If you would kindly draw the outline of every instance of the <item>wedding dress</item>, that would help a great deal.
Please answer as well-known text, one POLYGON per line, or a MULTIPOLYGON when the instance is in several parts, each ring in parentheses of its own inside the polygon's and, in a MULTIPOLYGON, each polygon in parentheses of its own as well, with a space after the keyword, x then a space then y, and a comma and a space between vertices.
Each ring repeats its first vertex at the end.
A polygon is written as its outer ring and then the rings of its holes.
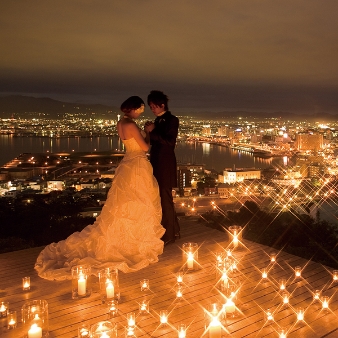
POLYGON ((75 265, 89 264, 92 268, 92 272, 95 276, 101 268, 114 267, 124 272, 136 271, 158 261, 158 257, 163 251, 163 242, 160 238, 164 235, 165 230, 160 223, 162 215, 158 186, 157 182, 152 173, 152 167, 145 154, 134 138, 123 140, 126 150, 125 156, 118 167, 102 211, 93 224, 86 227, 80 232, 75 232, 66 239, 46 246, 38 256, 35 267, 40 277, 51 280, 71 279, 71 267, 75 265))

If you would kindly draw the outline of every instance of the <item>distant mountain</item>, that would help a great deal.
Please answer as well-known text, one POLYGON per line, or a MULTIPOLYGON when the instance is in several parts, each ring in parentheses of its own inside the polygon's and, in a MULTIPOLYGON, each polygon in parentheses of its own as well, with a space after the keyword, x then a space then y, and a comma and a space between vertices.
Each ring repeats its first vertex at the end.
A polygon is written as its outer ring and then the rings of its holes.
POLYGON ((101 105, 102 104, 86 104, 63 102, 48 98, 38 98, 25 96, 13 95, 12 96, 0 97, 0 117, 7 118, 14 115, 16 117, 33 117, 42 116, 53 119, 66 117, 64 116, 74 114, 89 117, 101 118, 106 117, 106 118, 113 114, 116 116, 116 113, 120 111, 118 107, 101 105))

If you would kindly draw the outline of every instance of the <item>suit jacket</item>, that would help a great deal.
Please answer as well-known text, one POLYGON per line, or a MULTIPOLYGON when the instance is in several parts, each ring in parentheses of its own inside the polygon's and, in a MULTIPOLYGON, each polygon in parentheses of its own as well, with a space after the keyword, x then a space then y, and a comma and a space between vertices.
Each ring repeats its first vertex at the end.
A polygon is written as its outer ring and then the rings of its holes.
POLYGON ((160 187, 167 188, 177 187, 177 165, 175 153, 176 138, 178 133, 179 121, 176 116, 172 115, 170 111, 166 111, 163 115, 156 118, 155 121, 155 127, 150 134, 150 141, 151 145, 150 154, 150 161, 153 167, 153 173, 158 182, 160 187))

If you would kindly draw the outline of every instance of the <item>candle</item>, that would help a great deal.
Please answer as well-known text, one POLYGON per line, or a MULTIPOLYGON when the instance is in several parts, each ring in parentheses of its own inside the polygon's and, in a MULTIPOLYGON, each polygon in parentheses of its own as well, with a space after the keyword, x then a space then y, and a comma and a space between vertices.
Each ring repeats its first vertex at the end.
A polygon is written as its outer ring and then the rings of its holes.
POLYGON ((228 299, 226 303, 225 304, 225 309, 226 313, 234 313, 236 309, 235 304, 232 299, 228 299))
POLYGON ((141 291, 145 291, 149 289, 149 281, 148 279, 144 279, 140 281, 141 291))
POLYGON ((284 304, 288 304, 289 302, 289 297, 287 293, 283 293, 282 298, 283 298, 283 302, 284 304))
POLYGON ((129 313, 127 314, 127 318, 128 326, 131 328, 133 328, 135 325, 136 324, 135 319, 135 313, 131 312, 133 313, 129 313))
POLYGON ((295 277, 297 278, 301 277, 301 267, 297 266, 296 268, 295 266, 295 277))
POLYGON ((313 300, 314 302, 319 301, 320 297, 320 290, 315 290, 314 294, 313 295, 313 300))
POLYGON ((338 270, 334 270, 333 273, 333 281, 336 282, 338 281, 338 270))
POLYGON ((107 302, 109 314, 110 317, 115 317, 117 315, 118 311, 118 302, 114 300, 108 300, 107 302))
POLYGON ((90 333, 88 328, 86 327, 80 327, 78 330, 78 335, 79 337, 88 338, 90 337, 90 333))
POLYGON ((286 338, 287 337, 286 332, 284 329, 281 329, 279 333, 279 338, 286 338))
POLYGON ((5 302, 1 302, 0 309, 0 318, 4 318, 7 317, 8 305, 7 301, 5 304, 5 302))
POLYGON ((178 330, 178 338, 186 338, 186 328, 185 324, 180 324, 178 330))
POLYGON ((32 324, 32 325, 28 332, 28 338, 42 338, 42 328, 37 325, 38 324, 32 324))
POLYGON ((8 313, 7 320, 7 327, 8 329, 12 329, 16 328, 17 322, 17 318, 16 311, 11 311, 8 313))
POLYGON ((285 279, 281 279, 280 282, 280 290, 285 290, 286 286, 286 280, 285 279))
POLYGON ((108 338, 111 336, 109 335, 105 332, 103 332, 100 337, 101 338, 108 338))
POLYGON ((236 247, 238 246, 238 241, 239 243, 238 237, 236 233, 236 231, 233 238, 233 243, 235 248, 236 247))
POLYGON ((84 274, 80 274, 80 276, 78 280, 78 295, 81 296, 85 295, 86 293, 86 280, 84 276, 82 275, 84 274))
POLYGON ((167 310, 161 310, 160 313, 160 323, 164 325, 165 324, 167 324, 168 320, 168 314, 167 310))
POLYGON ((108 279, 106 283, 107 287, 106 285, 106 294, 108 299, 113 298, 114 298, 114 286, 112 282, 108 279))
POLYGON ((209 338, 221 338, 221 325, 217 317, 214 317, 211 322, 209 328, 209 338))
POLYGON ((268 309, 266 313, 267 322, 268 321, 273 321, 274 317, 273 318, 273 313, 268 309))
POLYGON ((277 262, 276 261, 276 254, 274 253, 272 253, 270 257, 270 259, 271 263, 277 262))
POLYGON ((139 310, 141 314, 144 314, 149 312, 149 301, 145 300, 144 300, 139 304, 139 310))
POLYGON ((178 287, 176 293, 176 297, 180 299, 181 299, 183 295, 182 288, 180 287, 178 287))
POLYGON ((26 291, 30 290, 30 277, 23 277, 22 280, 22 286, 24 291, 26 291))
POLYGON ((180 271, 180 273, 178 273, 177 278, 177 283, 183 283, 183 275, 180 271))
POLYGON ((329 297, 325 296, 323 297, 322 298, 322 308, 323 310, 327 310, 329 307, 329 297))
POLYGON ((194 261, 194 254, 192 252, 188 252, 187 265, 188 269, 193 269, 194 261))
POLYGON ((265 268, 262 273, 262 278, 265 279, 267 278, 267 272, 265 268))
POLYGON ((297 320, 299 321, 303 321, 304 319, 304 310, 303 308, 299 308, 297 311, 297 320))

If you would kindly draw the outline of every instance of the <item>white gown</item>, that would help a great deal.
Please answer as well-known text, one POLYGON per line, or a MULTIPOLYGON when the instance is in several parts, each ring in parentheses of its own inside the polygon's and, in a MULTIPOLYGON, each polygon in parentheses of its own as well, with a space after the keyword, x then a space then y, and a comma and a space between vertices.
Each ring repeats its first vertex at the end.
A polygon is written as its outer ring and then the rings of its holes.
POLYGON ((71 267, 75 265, 88 264, 92 266, 92 272, 95 276, 99 270, 108 267, 114 267, 124 272, 136 271, 158 261, 158 257, 163 251, 163 242, 160 238, 164 235, 165 230, 160 223, 162 215, 158 186, 157 182, 152 173, 152 167, 145 154, 134 138, 124 141, 126 152, 116 171, 106 202, 101 213, 93 224, 86 227, 80 232, 75 232, 66 239, 46 246, 38 256, 35 267, 40 277, 51 280, 71 279, 71 267))

